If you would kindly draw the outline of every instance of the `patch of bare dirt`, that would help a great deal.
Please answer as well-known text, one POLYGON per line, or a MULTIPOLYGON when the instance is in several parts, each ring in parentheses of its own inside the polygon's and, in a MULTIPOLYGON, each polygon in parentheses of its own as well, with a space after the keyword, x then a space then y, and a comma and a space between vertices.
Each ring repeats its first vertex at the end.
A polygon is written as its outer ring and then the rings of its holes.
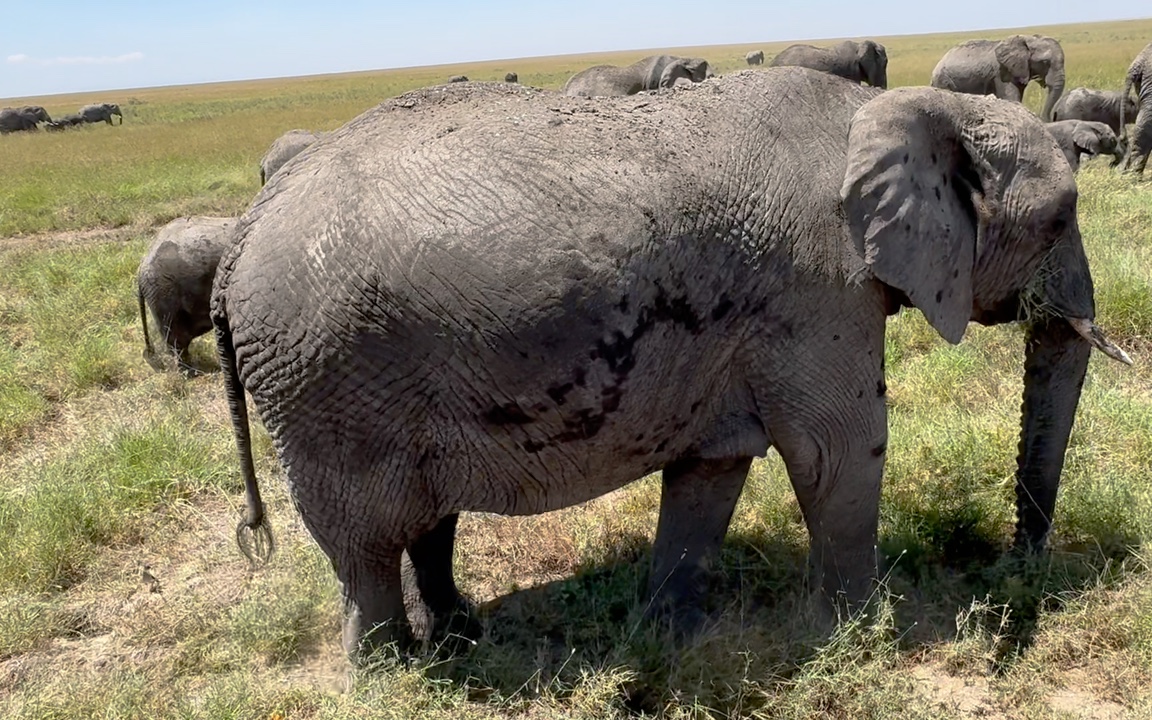
POLYGON ((149 226, 137 225, 112 228, 94 228, 78 230, 66 230, 5 237, 0 237, 0 251, 32 249, 46 249, 70 246, 82 246, 125 241, 155 229, 149 226))
POLYGON ((934 708, 975 718, 988 718, 996 720, 1009 718, 998 707, 994 700, 989 683, 985 678, 977 676, 954 676, 938 665, 926 664, 912 669, 912 676, 917 682, 920 693, 934 708))

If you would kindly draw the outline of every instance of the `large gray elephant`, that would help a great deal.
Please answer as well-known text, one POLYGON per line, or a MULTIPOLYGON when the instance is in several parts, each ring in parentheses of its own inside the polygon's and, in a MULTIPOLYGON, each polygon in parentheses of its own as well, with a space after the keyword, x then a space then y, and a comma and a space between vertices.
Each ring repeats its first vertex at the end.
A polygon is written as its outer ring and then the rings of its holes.
POLYGON ((235 244, 222 259, 213 290, 212 315, 249 505, 238 532, 245 544, 269 539, 251 455, 246 389, 274 443, 304 523, 333 564, 347 601, 345 641, 350 653, 409 636, 401 564, 406 549, 415 578, 412 613, 429 613, 438 627, 465 605, 451 576, 455 527, 460 511, 533 514, 584 502, 662 468, 663 488, 646 607, 689 630, 752 460, 774 446, 785 462, 809 531, 811 583, 823 608, 834 598, 862 602, 874 588, 880 481, 887 447, 884 349, 886 316, 914 305, 949 343, 960 341, 970 320, 985 324, 1017 321, 1028 302, 1021 440, 1017 464, 1018 548, 1043 548, 1091 346, 1122 356, 1095 327, 1092 281, 1076 221, 1077 189, 1067 163, 1036 117, 1017 104, 919 87, 884 92, 804 68, 749 70, 707 81, 712 91, 601 99, 590 114, 584 101, 503 83, 423 88, 391 99, 353 120, 300 159, 300 172, 277 174, 240 221, 235 244))
POLYGON ((989 93, 1010 101, 1021 102, 1028 82, 1035 80, 1048 91, 1040 116, 1045 121, 1052 121, 1052 112, 1064 89, 1065 81, 1065 61, 1063 49, 1055 38, 1045 36, 1017 34, 999 41, 987 40, 970 40, 949 49, 933 69, 930 84, 934 87, 965 93, 985 95, 989 93))
POLYGON ((1053 108, 1052 121, 1069 120, 1080 120, 1104 123, 1117 135, 1123 134, 1123 118, 1133 119, 1139 108, 1131 96, 1119 91, 1103 90, 1077 87, 1064 94, 1053 108))
POLYGON ((628 66, 620 67, 609 65, 593 66, 574 74, 560 91, 564 94, 574 96, 612 96, 631 95, 642 91, 673 87, 677 80, 684 79, 693 82, 700 82, 713 75, 707 61, 700 58, 685 58, 668 55, 646 57, 628 66))
MULTIPOLYGON (((1142 175, 1152 148, 1152 43, 1149 43, 1136 57, 1127 70, 1123 91, 1124 95, 1134 90, 1138 99, 1139 107, 1134 120, 1135 125, 1131 135, 1127 136, 1128 150, 1123 166, 1123 170, 1133 172, 1138 176, 1142 175)), ((1124 125, 1122 132, 1126 133, 1127 129, 1124 125)))
POLYGON ((764 61, 764 54, 762 50, 757 50, 748 52, 745 57, 746 63, 751 66, 754 65, 761 65, 764 61))
POLYGON ((86 123, 93 123, 104 122, 113 126, 112 117, 114 115, 120 117, 120 124, 123 124, 123 116, 118 104, 111 103, 88 104, 80 109, 79 114, 86 123))
POLYGON ((323 137, 326 133, 300 129, 294 129, 286 132, 274 141, 261 159, 260 166, 260 180, 262 186, 286 163, 302 151, 323 137))
POLYGON ((52 119, 42 106, 23 106, 16 108, 3 108, 0 112, 0 134, 21 131, 37 131, 39 122, 51 123, 52 119))
POLYGON ((770 65, 775 67, 788 66, 804 67, 829 73, 860 83, 866 82, 871 86, 883 89, 887 87, 887 65, 888 61, 885 46, 870 40, 859 42, 847 40, 827 48, 823 48, 804 44, 793 44, 774 57, 770 65))
POLYGON ((1112 166, 1118 165, 1124 157, 1123 146, 1113 131, 1107 124, 1100 122, 1076 120, 1059 120, 1045 125, 1045 129, 1056 139, 1058 145, 1065 155, 1074 172, 1078 171, 1082 154, 1090 156, 1109 155, 1113 157, 1112 166))
POLYGON ((237 219, 233 217, 212 217, 195 216, 178 218, 165 225, 158 233, 137 270, 137 297, 145 344, 144 358, 157 370, 164 367, 153 347, 149 333, 146 307, 151 309, 163 341, 176 358, 180 370, 185 374, 193 374, 195 370, 191 364, 188 349, 193 339, 212 329, 209 306, 213 281, 220 258, 230 243, 237 219))

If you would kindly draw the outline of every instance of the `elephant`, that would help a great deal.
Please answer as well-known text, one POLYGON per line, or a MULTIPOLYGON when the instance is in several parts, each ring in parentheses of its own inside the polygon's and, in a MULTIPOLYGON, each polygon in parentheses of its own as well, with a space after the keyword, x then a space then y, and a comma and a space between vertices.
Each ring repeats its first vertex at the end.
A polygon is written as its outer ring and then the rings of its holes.
POLYGON ((237 217, 181 217, 170 222, 159 231, 137 270, 137 298, 145 344, 144 358, 156 369, 163 369, 149 337, 146 306, 151 310, 164 342, 176 358, 179 370, 186 375, 195 374, 187 351, 193 339, 212 330, 209 308, 212 284, 220 258, 230 243, 237 217))
POLYGON ((118 104, 108 103, 100 103, 86 105, 80 109, 79 113, 85 123, 97 123, 102 121, 113 126, 112 116, 116 114, 120 119, 121 126, 123 122, 123 116, 118 104))
MULTIPOLYGON (((1152 148, 1152 43, 1148 43, 1136 57, 1127 70, 1122 94, 1127 96, 1130 90, 1134 90, 1138 99, 1139 108, 1135 115, 1134 128, 1131 136, 1127 137, 1128 149, 1122 168, 1126 171, 1134 173, 1138 176, 1142 175, 1152 148)), ((1126 135, 1127 128, 1122 124, 1123 131, 1126 135)))
POLYGON ((3 108, 0 112, 0 134, 19 131, 37 131, 39 122, 51 123, 52 119, 42 106, 23 106, 16 108, 3 108))
POLYGON ((448 82, 451 83, 468 82, 468 77, 464 75, 454 75, 448 78, 448 82))
POLYGON ((700 58, 684 58, 666 55, 646 57, 628 66, 622 67, 603 65, 587 68, 575 74, 567 82, 560 92, 572 96, 610 96, 631 95, 646 90, 673 87, 678 79, 684 78, 692 82, 700 82, 713 75, 707 61, 700 58))
POLYGON ((662 469, 662 494, 645 603, 649 617, 687 633, 700 626, 700 601, 752 460, 775 446, 787 467, 810 537, 809 574, 813 603, 828 618, 833 607, 863 603, 875 585, 880 482, 886 455, 885 321, 902 306, 917 307, 947 342, 959 343, 969 323, 1013 323, 1027 314, 1015 546, 1025 553, 1045 547, 1066 448, 1092 346, 1130 363, 1095 324, 1092 280, 1076 219, 1077 190, 1070 167, 1037 118, 1018 104, 921 87, 882 91, 804 67, 746 70, 704 82, 713 92, 662 93, 644 99, 604 98, 587 114, 582 101, 506 83, 422 88, 386 101, 349 122, 300 160, 300 172, 277 174, 241 219, 214 281, 211 314, 248 504, 237 538, 249 558, 266 559, 272 543, 252 461, 247 392, 272 440, 303 523, 333 564, 345 598, 344 643, 354 662, 382 643, 413 643, 408 614, 433 618, 433 631, 469 610, 451 575, 455 530, 460 511, 533 514, 581 503, 662 469))
POLYGON ((260 180, 262 186, 286 163, 302 151, 323 137, 325 133, 299 129, 293 129, 283 134, 274 141, 261 159, 260 166, 260 180))
POLYGON ((764 54, 762 50, 757 50, 755 51, 751 51, 746 54, 745 59, 749 66, 763 64, 764 60, 764 54))
POLYGON ((1040 116, 1045 122, 1053 119, 1053 111, 1064 90, 1065 80, 1065 61, 1063 49, 1056 39, 1046 36, 1017 34, 999 41, 989 40, 970 40, 955 46, 946 52, 933 70, 930 82, 931 86, 964 93, 991 94, 1008 101, 1021 102, 1027 85, 1033 79, 1048 91, 1040 116))
POLYGON ((793 44, 774 57, 770 65, 774 67, 789 66, 799 66, 829 73, 860 83, 866 82, 871 86, 882 89, 887 89, 887 54, 884 46, 871 40, 860 42, 846 40, 828 48, 824 48, 803 44, 793 44))
POLYGON ((518 83, 518 77, 517 73, 513 72, 507 72, 504 77, 504 81, 510 83, 518 83))
POLYGON ((1077 87, 1064 94, 1053 108, 1052 121, 1079 120, 1105 123, 1118 136, 1123 134, 1122 117, 1132 118, 1136 115, 1138 108, 1132 97, 1119 91, 1103 90, 1077 87))
POLYGON ((1116 135, 1108 125, 1102 122, 1075 120, 1059 120, 1045 125, 1045 129, 1055 138, 1057 144, 1065 155, 1074 173, 1079 169, 1081 153, 1091 156, 1102 155, 1109 155, 1113 157, 1112 166, 1118 165, 1124 157, 1123 148, 1116 135))
POLYGON ((50 131, 61 131, 69 127, 74 127, 84 123, 82 116, 78 114, 66 114, 57 118, 53 121, 46 123, 46 129, 50 131))

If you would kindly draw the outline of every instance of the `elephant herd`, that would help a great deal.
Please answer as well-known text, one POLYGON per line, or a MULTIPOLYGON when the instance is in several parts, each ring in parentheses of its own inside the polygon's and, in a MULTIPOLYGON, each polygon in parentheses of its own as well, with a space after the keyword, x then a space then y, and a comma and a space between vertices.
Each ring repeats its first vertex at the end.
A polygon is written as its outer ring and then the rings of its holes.
MULTIPOLYGON (((943 339, 957 344, 969 323, 1026 325, 1014 550, 1043 551, 1051 525, 1063 463, 1091 349, 1131 362, 1097 327, 1092 280, 1078 225, 1075 168, 1080 152, 1107 152, 1076 123, 1117 134, 1101 112, 1118 104, 1120 133, 1133 108, 1121 99, 1093 103, 1094 91, 1070 92, 1062 104, 1063 56, 1058 44, 1025 38, 1004 47, 966 44, 942 58, 930 86, 886 89, 887 52, 871 40, 827 49, 793 45, 769 68, 715 76, 704 59, 653 56, 626 67, 597 66, 575 74, 559 94, 510 82, 448 82, 391 98, 330 133, 290 132, 272 144, 261 163, 262 191, 240 218, 180 219, 163 229, 138 271, 141 322, 149 303, 183 369, 190 337, 213 328, 247 495, 247 512, 236 532, 246 554, 263 556, 271 541, 252 460, 247 397, 270 435, 305 526, 333 564, 346 600, 344 644, 353 659, 391 641, 404 648, 474 625, 452 574, 458 513, 533 514, 581 503, 661 470, 662 493, 644 608, 685 632, 700 626, 703 594, 753 458, 777 449, 791 479, 810 538, 810 586, 819 607, 860 606, 875 586, 880 488, 888 441, 884 351, 885 319, 904 307, 917 308, 943 339), (1042 121, 1019 104, 1023 85, 1036 78, 1050 90, 1042 121), (1013 52, 1035 46, 1038 57, 1017 68, 1013 52), (677 87, 636 100, 641 90, 677 87)), ((1132 148, 1146 148, 1152 81, 1144 83, 1149 50, 1130 80, 1140 99, 1132 148)))
POLYGON ((55 131, 88 123, 105 122, 112 126, 112 116, 118 116, 123 124, 123 115, 118 105, 111 103, 87 104, 76 113, 64 115, 53 120, 42 106, 24 106, 16 108, 5 108, 0 111, 0 133, 5 134, 20 131, 37 131, 39 126, 42 122, 46 130, 55 131))

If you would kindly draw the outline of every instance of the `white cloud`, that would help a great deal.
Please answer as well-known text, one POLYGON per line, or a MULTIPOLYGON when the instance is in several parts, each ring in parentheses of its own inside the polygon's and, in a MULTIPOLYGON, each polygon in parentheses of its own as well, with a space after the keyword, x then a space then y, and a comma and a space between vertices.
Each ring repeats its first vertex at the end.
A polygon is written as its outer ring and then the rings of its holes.
POLYGON ((15 54, 7 57, 7 62, 15 64, 30 63, 48 66, 67 65, 100 65, 119 64, 139 61, 144 58, 144 53, 136 51, 115 56, 58 56, 54 58, 43 59, 33 58, 25 54, 15 54))

